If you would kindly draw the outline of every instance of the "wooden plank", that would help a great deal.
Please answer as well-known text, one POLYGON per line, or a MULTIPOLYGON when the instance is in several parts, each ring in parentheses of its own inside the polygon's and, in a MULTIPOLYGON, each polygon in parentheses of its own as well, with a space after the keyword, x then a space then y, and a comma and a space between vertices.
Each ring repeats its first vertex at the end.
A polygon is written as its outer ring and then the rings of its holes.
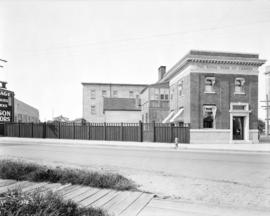
POLYGON ((58 193, 62 195, 63 196, 66 194, 71 192, 79 188, 81 186, 75 185, 70 185, 70 186, 58 191, 58 193))
POLYGON ((72 198, 77 196, 80 195, 90 189, 86 187, 79 187, 81 188, 77 188, 76 190, 73 190, 63 196, 64 199, 72 199, 72 198))
POLYGON ((104 196, 110 192, 110 190, 106 189, 101 189, 103 190, 99 190, 98 192, 91 196, 87 198, 80 202, 80 206, 81 204, 82 206, 86 207, 90 205, 104 196))
POLYGON ((8 186, 9 185, 14 184, 18 181, 14 180, 1 180, 0 185, 0 187, 8 186))
POLYGON ((14 184, 6 186, 0 188, 0 193, 3 193, 9 191, 7 190, 22 189, 24 187, 28 186, 29 184, 30 186, 30 183, 26 181, 21 181, 23 182, 18 182, 14 184))
POLYGON ((109 210, 115 205, 117 205, 123 201, 125 198, 126 200, 126 197, 130 195, 133 192, 127 191, 125 191, 120 193, 112 199, 103 206, 101 207, 104 209, 108 211, 109 212, 110 212, 109 210))
POLYGON ((128 194, 123 201, 122 201, 116 205, 113 206, 109 209, 110 213, 111 213, 115 215, 120 215, 120 213, 124 211, 136 201, 142 194, 142 192, 133 192, 129 194, 128 194))
POLYGON ((80 205, 80 201, 81 201, 93 195, 99 191, 100 191, 100 189, 94 188, 88 188, 90 189, 80 195, 73 198, 71 199, 76 202, 80 205))
POLYGON ((116 196, 120 193, 120 192, 112 190, 110 190, 110 192, 104 196, 97 200, 93 203, 90 205, 95 208, 100 208, 116 196))
POLYGON ((145 207, 153 198, 153 194, 149 194, 143 193, 139 198, 132 203, 132 205, 131 205, 120 214, 122 216, 126 216, 137 215, 141 210, 145 208, 145 207))
POLYGON ((41 182, 43 183, 35 183, 26 187, 25 186, 22 190, 22 192, 31 192, 38 189, 39 188, 49 183, 43 182, 45 183, 41 182))

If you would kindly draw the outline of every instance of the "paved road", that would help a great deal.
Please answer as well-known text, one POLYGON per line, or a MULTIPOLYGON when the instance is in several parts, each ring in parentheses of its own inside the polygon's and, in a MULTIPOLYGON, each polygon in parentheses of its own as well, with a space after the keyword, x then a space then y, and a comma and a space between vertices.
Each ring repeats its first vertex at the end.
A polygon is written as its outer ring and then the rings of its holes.
POLYGON ((165 196, 166 195, 193 201, 199 201, 217 204, 224 203, 229 205, 234 204, 243 206, 263 208, 270 206, 270 154, 264 153, 247 153, 205 152, 196 152, 180 150, 134 149, 119 147, 92 146, 88 145, 43 144, 29 143, 20 144, 12 143, 0 144, 0 156, 22 158, 41 162, 80 166, 94 168, 100 168, 119 172, 131 178, 142 185, 142 189, 157 193, 165 196))

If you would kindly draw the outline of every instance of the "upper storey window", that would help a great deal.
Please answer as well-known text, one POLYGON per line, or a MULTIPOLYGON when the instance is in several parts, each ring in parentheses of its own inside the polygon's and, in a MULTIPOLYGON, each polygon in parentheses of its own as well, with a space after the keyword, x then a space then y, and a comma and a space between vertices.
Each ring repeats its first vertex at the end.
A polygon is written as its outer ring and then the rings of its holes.
POLYGON ((113 92, 113 97, 118 97, 118 92, 119 91, 115 90, 113 92))
POLYGON ((102 96, 105 97, 107 96, 107 91, 106 90, 102 90, 102 96))
POLYGON ((183 81, 180 81, 178 84, 178 90, 179 96, 182 96, 183 94, 183 81))
POLYGON ((214 88, 215 81, 215 77, 206 77, 205 80, 205 93, 215 93, 214 88))
POLYGON ((243 78, 236 78, 235 81, 235 94, 244 94, 244 87, 245 79, 243 78))
POLYGON ((134 92, 133 91, 129 91, 129 98, 134 98, 134 92))
POLYGON ((96 97, 96 91, 95 90, 91 90, 91 91, 90 95, 91 99, 95 99, 96 97))
POLYGON ((162 89, 164 88, 160 89, 160 99, 163 100, 168 100, 169 90, 170 89, 164 89, 166 88, 162 89))

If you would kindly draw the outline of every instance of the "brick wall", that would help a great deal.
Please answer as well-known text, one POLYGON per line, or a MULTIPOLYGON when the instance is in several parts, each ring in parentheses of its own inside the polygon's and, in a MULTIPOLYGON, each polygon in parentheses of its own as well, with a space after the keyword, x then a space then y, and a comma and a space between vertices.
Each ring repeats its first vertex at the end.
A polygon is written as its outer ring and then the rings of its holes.
POLYGON ((216 129, 230 129, 230 115, 229 111, 231 102, 238 102, 247 103, 250 105, 249 109, 253 111, 250 114, 250 129, 257 129, 258 109, 258 77, 255 75, 241 75, 219 74, 207 74, 191 73, 190 78, 190 91, 191 93, 190 98, 191 114, 190 112, 191 122, 191 127, 195 129, 198 128, 203 128, 203 105, 209 105, 213 104, 217 106, 216 121, 216 129), (204 93, 205 77, 210 77, 215 76, 215 93, 204 93), (239 77, 245 78, 244 90, 245 94, 241 95, 234 93, 235 83, 235 78, 239 77))

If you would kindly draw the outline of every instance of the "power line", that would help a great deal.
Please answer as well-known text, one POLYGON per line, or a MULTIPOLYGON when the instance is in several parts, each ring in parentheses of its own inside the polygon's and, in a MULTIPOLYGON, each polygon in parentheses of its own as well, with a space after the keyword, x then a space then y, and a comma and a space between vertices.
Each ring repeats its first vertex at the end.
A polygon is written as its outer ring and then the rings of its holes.
POLYGON ((177 35, 181 35, 209 31, 214 31, 219 30, 232 28, 239 27, 255 25, 265 23, 269 23, 270 21, 270 20, 263 20, 251 23, 246 23, 235 25, 227 25, 219 27, 213 27, 201 28, 196 30, 188 31, 183 31, 167 33, 149 35, 149 36, 138 37, 122 39, 112 40, 107 40, 78 44, 63 46, 62 46, 51 48, 40 50, 40 52, 48 52, 52 50, 57 50, 73 48, 80 47, 90 46, 101 45, 118 43, 127 42, 137 41, 154 38, 167 37, 177 35))

